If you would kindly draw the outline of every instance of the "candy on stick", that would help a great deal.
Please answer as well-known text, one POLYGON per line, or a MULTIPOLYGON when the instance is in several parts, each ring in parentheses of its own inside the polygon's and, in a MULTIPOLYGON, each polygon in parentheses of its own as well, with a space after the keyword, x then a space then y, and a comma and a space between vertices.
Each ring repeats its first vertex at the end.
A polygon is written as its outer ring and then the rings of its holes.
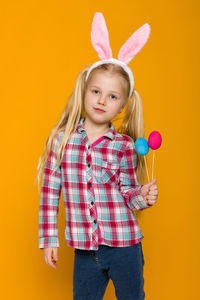
POLYGON ((146 159, 145 155, 149 152, 149 147, 148 142, 145 138, 141 137, 137 139, 135 143, 135 148, 137 153, 143 156, 144 156, 146 169, 148 177, 148 181, 150 181, 149 178, 148 170, 147 166, 146 159))
MULTIPOLYGON (((157 131, 153 131, 149 136, 148 140, 148 144, 151 149, 155 150, 159 148, 161 146, 162 140, 161 134, 157 131)), ((153 158, 152 173, 152 179, 153 181, 153 177, 154 161, 154 150, 153 152, 153 158)))

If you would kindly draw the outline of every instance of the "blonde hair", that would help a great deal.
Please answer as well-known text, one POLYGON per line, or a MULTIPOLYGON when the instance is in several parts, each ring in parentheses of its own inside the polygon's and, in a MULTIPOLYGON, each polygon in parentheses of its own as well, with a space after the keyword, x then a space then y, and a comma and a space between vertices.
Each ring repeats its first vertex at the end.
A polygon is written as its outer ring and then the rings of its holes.
MULTIPOLYGON (((128 135, 135 142, 137 138, 144 137, 144 125, 142 103, 139 93, 134 89, 129 100, 128 97, 130 87, 129 78, 126 72, 118 65, 108 63, 99 66, 92 70, 86 83, 85 79, 89 66, 83 69, 79 74, 75 83, 74 91, 70 96, 68 101, 58 122, 51 132, 47 140, 43 154, 40 156, 37 171, 36 180, 38 184, 38 191, 39 189, 40 179, 46 163, 54 141, 55 135, 62 131, 65 133, 58 147, 56 167, 53 173, 57 170, 61 163, 65 146, 68 140, 74 133, 81 118, 85 116, 84 104, 83 102, 87 86, 94 72, 99 71, 103 72, 104 71, 119 75, 125 80, 122 80, 123 87, 126 94, 126 109, 121 125, 117 130, 121 134, 128 135)), ((139 184, 144 184, 144 171, 145 169, 144 158, 137 154, 137 166, 136 175, 139 184)))

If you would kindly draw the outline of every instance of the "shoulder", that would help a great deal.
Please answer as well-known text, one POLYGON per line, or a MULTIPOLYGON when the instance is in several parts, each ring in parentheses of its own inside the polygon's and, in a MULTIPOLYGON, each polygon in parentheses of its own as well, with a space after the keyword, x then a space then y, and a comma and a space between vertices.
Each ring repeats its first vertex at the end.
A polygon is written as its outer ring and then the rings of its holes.
POLYGON ((58 131, 53 138, 52 142, 54 149, 58 149, 59 146, 61 142, 64 135, 64 131, 58 131))
POLYGON ((58 142, 61 141, 64 135, 64 131, 59 131, 55 134, 54 139, 54 140, 58 142))
POLYGON ((130 147, 131 148, 135 148, 135 143, 133 139, 133 138, 128 135, 120 133, 117 132, 115 136, 116 142, 122 144, 122 147, 125 149, 130 147))

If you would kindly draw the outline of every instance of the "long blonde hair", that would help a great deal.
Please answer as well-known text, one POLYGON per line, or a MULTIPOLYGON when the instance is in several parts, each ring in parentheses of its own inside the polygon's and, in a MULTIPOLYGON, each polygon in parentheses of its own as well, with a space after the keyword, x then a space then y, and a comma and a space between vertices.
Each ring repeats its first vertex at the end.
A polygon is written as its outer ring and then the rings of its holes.
MULTIPOLYGON (((58 149, 56 167, 54 171, 60 166, 62 159, 65 146, 68 140, 74 133, 81 118, 85 116, 84 104, 83 102, 86 89, 93 73, 97 71, 106 71, 114 74, 118 74, 122 76, 125 90, 126 88, 127 101, 125 106, 126 108, 120 127, 116 129, 120 134, 128 135, 135 142, 137 138, 144 137, 144 125, 142 103, 139 93, 134 89, 130 99, 128 99, 129 90, 130 86, 128 74, 119 66, 111 63, 101 65, 92 70, 86 83, 85 79, 89 66, 81 70, 77 78, 73 92, 70 96, 68 101, 58 122, 51 132, 47 140, 43 154, 40 156, 37 168, 36 182, 38 183, 38 191, 39 189, 40 179, 53 144, 55 135, 62 131, 64 132, 63 136, 58 149)), ((139 184, 144 184, 144 174, 145 166, 143 157, 142 157, 137 154, 137 169, 136 174, 139 184)))

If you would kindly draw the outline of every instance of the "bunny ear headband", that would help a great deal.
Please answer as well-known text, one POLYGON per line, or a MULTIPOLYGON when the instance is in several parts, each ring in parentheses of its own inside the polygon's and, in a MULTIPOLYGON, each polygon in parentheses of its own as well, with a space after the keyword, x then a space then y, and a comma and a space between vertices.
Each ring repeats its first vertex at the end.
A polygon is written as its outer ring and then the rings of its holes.
POLYGON ((89 75, 92 70, 93 69, 98 66, 107 63, 111 63, 119 65, 128 73, 130 81, 130 87, 129 98, 133 92, 134 86, 134 78, 131 70, 128 65, 128 64, 143 47, 147 41, 149 37, 150 33, 150 27, 148 23, 146 23, 133 33, 120 49, 118 55, 118 59, 112 58, 112 51, 110 45, 108 32, 104 17, 102 13, 96 12, 94 16, 92 24, 91 39, 92 44, 94 48, 97 52, 99 57, 101 60, 96 62, 92 64, 87 73, 85 80, 87 81, 89 75))

